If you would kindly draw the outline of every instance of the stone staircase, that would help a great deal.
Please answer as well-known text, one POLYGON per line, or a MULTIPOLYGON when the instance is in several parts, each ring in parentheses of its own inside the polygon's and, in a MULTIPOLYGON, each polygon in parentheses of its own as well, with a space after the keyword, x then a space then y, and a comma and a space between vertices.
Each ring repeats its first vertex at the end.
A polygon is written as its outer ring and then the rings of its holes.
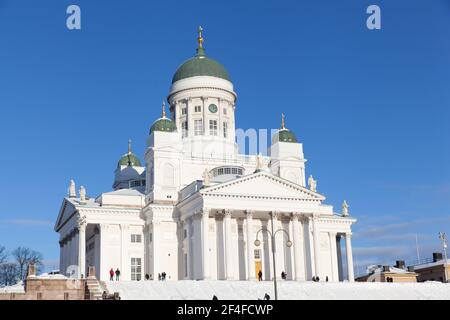
POLYGON ((85 284, 85 300, 102 300, 102 295, 104 291, 108 292, 106 288, 94 277, 91 277, 86 279, 85 284))
POLYGON ((106 284, 96 279, 95 274, 95 269, 92 265, 88 270, 88 277, 85 281, 85 300, 102 300, 103 293, 105 290, 107 294, 109 292, 108 291, 106 287, 106 284))

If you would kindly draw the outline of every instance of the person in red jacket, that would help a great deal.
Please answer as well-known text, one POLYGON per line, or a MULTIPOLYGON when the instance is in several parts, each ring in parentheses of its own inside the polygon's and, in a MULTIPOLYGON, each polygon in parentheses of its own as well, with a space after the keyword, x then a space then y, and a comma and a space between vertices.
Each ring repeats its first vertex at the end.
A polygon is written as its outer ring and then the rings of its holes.
POLYGON ((112 267, 109 272, 110 276, 110 281, 113 281, 114 279, 115 272, 114 271, 112 267))

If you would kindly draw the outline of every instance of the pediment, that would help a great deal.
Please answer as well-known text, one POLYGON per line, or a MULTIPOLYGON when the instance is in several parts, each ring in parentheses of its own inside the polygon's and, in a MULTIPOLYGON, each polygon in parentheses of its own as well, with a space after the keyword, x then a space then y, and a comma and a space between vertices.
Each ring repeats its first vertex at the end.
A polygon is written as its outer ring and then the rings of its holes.
POLYGON ((60 211, 54 228, 56 232, 65 222, 67 220, 71 217, 76 210, 75 206, 69 201, 66 199, 64 199, 60 209, 60 211))
POLYGON ((202 194, 229 195, 255 197, 262 197, 286 199, 300 199, 309 200, 322 201, 326 198, 319 193, 313 192, 301 186, 284 179, 265 172, 258 172, 241 178, 217 185, 206 188, 201 191, 202 194))

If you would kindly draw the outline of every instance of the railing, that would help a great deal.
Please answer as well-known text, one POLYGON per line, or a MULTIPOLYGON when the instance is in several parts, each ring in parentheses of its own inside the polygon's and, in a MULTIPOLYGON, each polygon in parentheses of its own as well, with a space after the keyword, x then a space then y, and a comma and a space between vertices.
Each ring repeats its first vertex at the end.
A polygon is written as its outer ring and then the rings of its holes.
POLYGON ((414 260, 406 261, 406 266, 414 266, 426 264, 436 262, 432 259, 434 258, 426 258, 422 259, 419 260, 417 259, 414 260))
MULTIPOLYGON (((184 153, 183 156, 186 159, 198 160, 207 162, 216 161, 221 163, 232 164, 255 164, 257 155, 244 155, 240 154, 235 157, 225 157, 227 156, 221 157, 211 157, 213 156, 208 157, 208 156, 204 154, 194 153, 184 153)), ((263 159, 266 164, 270 159, 270 157, 266 156, 262 156, 263 159)))

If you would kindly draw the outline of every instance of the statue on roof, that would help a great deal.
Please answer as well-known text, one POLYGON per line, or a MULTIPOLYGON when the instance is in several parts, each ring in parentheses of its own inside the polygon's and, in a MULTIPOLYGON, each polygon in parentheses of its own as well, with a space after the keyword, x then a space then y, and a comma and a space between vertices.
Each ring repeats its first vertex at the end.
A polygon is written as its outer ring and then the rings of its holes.
POLYGON ((310 175, 310 177, 308 179, 308 185, 310 190, 314 192, 318 191, 317 190, 317 181, 315 180, 314 179, 312 175, 310 175))
POLYGON ((264 161, 263 157, 261 153, 259 153, 256 158, 256 170, 261 170, 264 166, 264 161))
POLYGON ((73 179, 70 180, 69 189, 69 198, 76 198, 76 190, 75 183, 73 179))
POLYGON ((349 206, 346 201, 345 199, 342 205, 342 216, 344 216, 344 217, 349 215, 349 206))
POLYGON ((202 176, 203 176, 203 183, 206 187, 207 186, 210 184, 210 180, 211 178, 209 170, 206 167, 205 169, 202 176))
POLYGON ((84 186, 81 186, 79 191, 80 195, 80 202, 82 202, 86 201, 86 190, 84 186))

